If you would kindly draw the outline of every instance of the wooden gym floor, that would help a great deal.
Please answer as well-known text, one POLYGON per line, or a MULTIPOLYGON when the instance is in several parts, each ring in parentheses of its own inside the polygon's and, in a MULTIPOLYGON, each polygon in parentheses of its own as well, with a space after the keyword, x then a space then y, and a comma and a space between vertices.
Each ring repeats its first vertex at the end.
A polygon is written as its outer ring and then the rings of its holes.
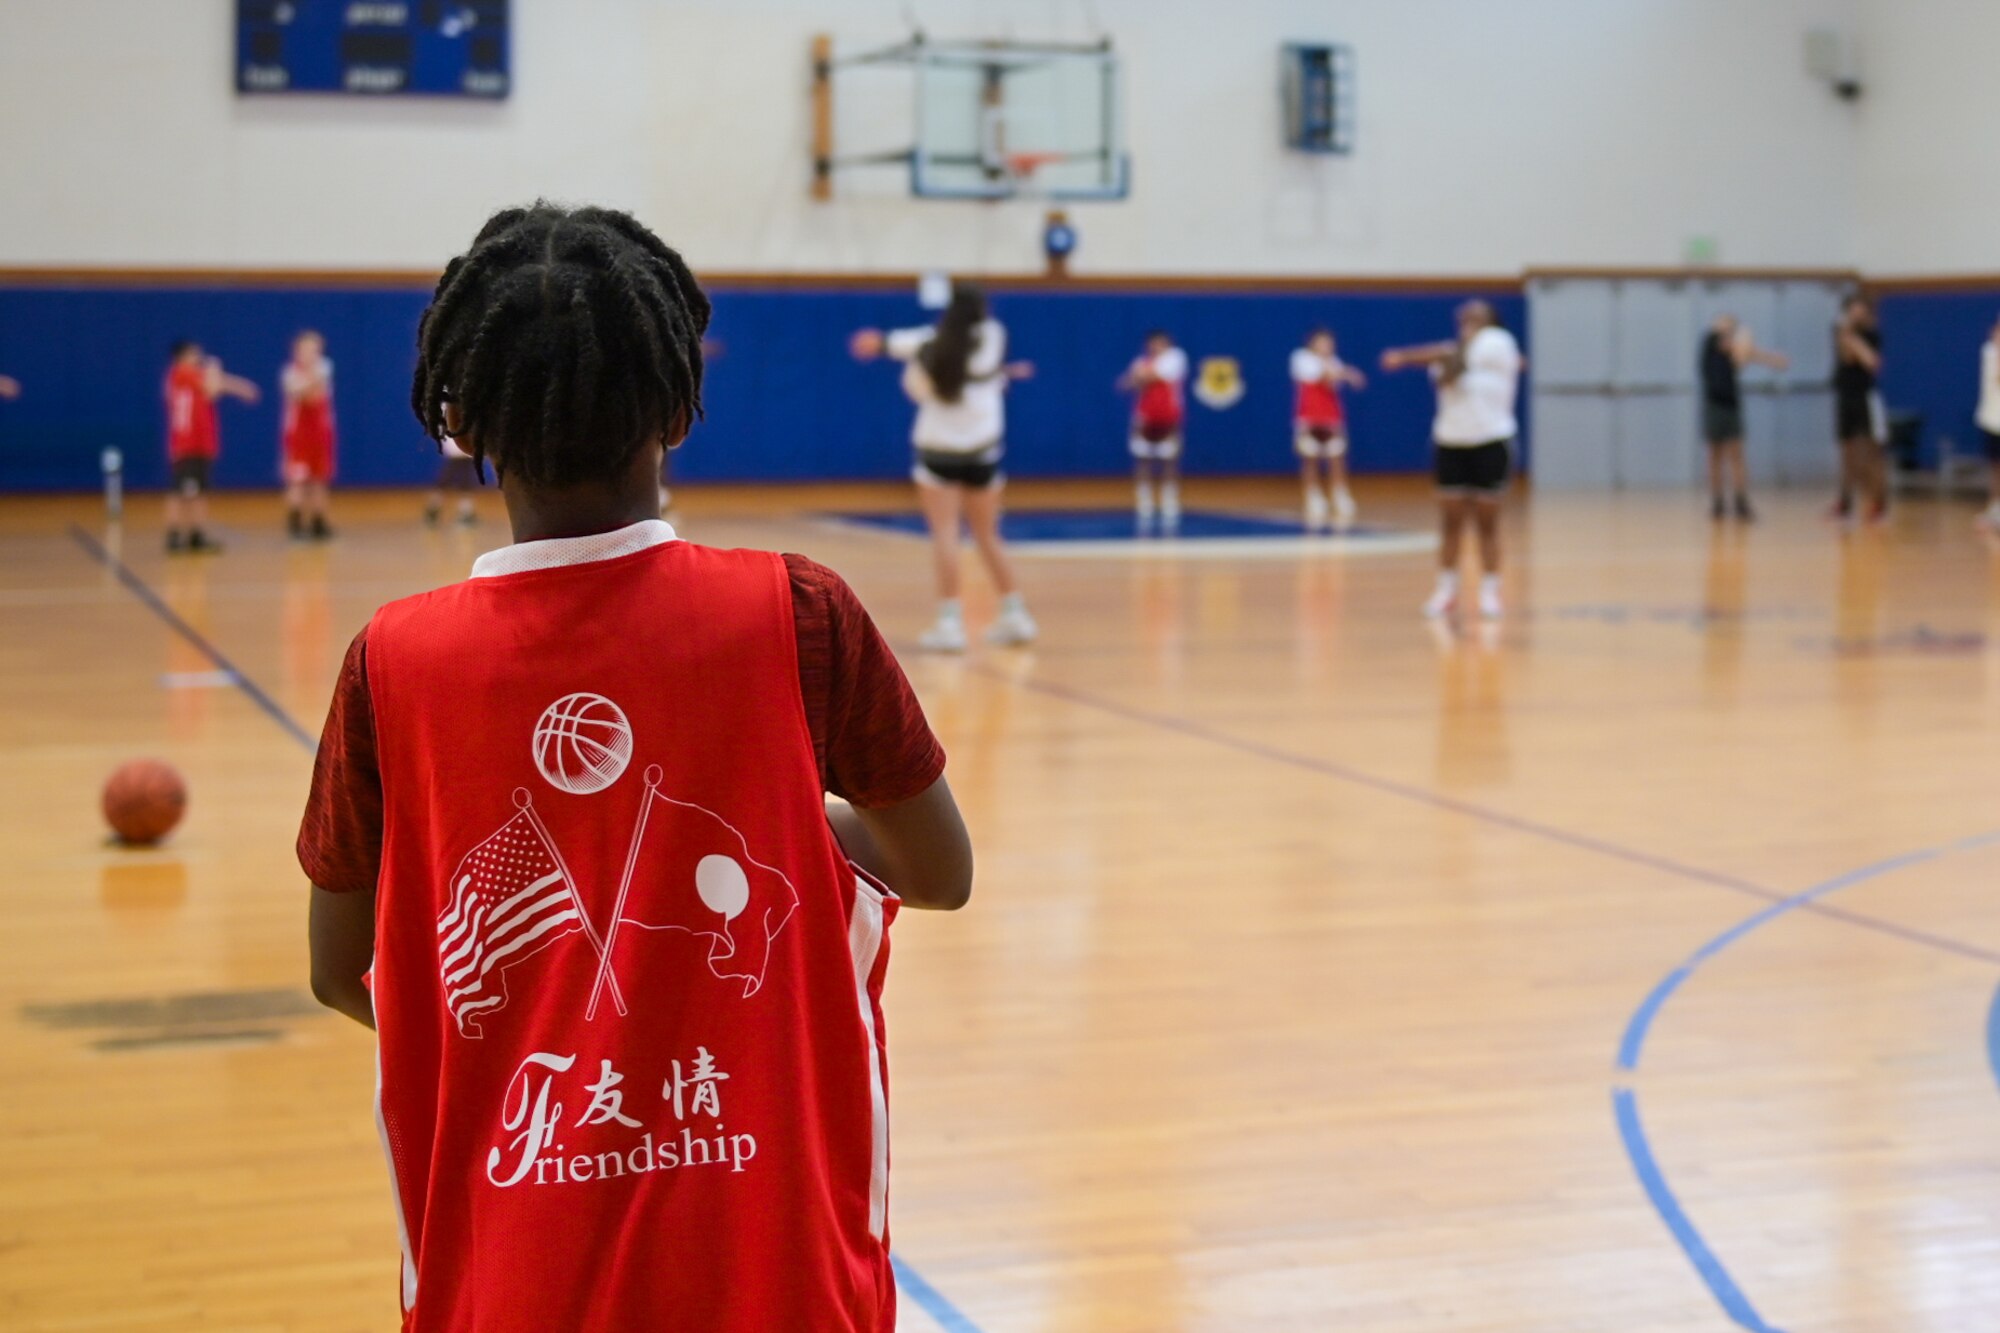
MULTIPOLYGON (((1770 1327, 1817 1333, 1959 1333, 2000 1327, 2000 1107, 1989 1024, 1999 972, 2000 553, 1973 534, 1966 505, 1911 502, 1885 531, 1838 535, 1802 496, 1775 496, 1755 528, 1715 527, 1689 496, 1522 500, 1510 513, 1512 618, 1495 634, 1435 635, 1415 614, 1430 579, 1428 557, 1023 561, 1046 641, 1033 651, 905 661, 942 736, 980 850, 979 888, 967 913, 902 919, 890 987, 897 1161, 893 1214, 910 1330, 1664 1331, 1770 1327)), ((342 648, 376 603, 454 577, 505 531, 496 507, 476 532, 423 530, 410 495, 339 496, 340 540, 324 550, 286 547, 270 496, 225 501, 226 556, 166 561, 154 498, 140 498, 118 542, 82 499, 0 503, 0 1328, 28 1330, 382 1330, 394 1326, 396 1240, 370 1110, 370 1041, 304 1000, 304 890, 290 850, 316 733, 342 648), (153 753, 184 768, 194 797, 183 831, 151 853, 104 846, 96 787, 117 760, 153 753)), ((842 568, 902 649, 929 611, 923 547, 900 536, 829 528, 811 510, 906 501, 901 491, 685 492, 683 529, 696 540, 802 550, 842 568)), ((1370 521, 1427 526, 1423 492, 1397 483, 1362 490, 1370 521)), ((1194 504, 1288 508, 1290 490, 1274 482, 1195 487, 1194 504)), ((1048 491, 1060 502, 1120 503, 1122 487, 1048 491)))

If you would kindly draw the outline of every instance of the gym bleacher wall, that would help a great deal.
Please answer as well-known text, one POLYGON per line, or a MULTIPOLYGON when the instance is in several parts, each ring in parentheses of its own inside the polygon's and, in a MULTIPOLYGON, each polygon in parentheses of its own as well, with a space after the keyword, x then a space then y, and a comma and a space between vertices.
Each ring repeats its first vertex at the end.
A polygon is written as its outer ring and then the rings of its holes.
POLYGON ((1879 291, 1885 342, 1884 392, 1892 407, 1922 414, 1925 459, 1934 460, 1947 441, 1958 454, 1978 451, 1974 422, 1980 345, 2000 318, 2000 160, 1994 143, 2000 120, 1994 109, 1996 53, 2000 53, 2000 6, 1984 0, 1871 0, 1864 8, 1860 47, 1864 113, 1860 119, 1858 219, 1861 264, 1879 291))
MULTIPOLYGON (((1129 202, 1074 206, 1083 241, 1067 286, 1038 284, 1040 205, 918 202, 894 169, 841 176, 833 203, 808 200, 807 41, 824 29, 850 50, 903 36, 903 4, 788 0, 514 0, 514 95, 502 105, 322 98, 240 99, 232 92, 232 0, 71 0, 0 8, 0 365, 30 386, 0 417, 0 488, 88 487, 99 447, 124 447, 137 484, 159 480, 158 379, 168 339, 193 335, 268 385, 295 327, 323 326, 338 364, 345 482, 420 481, 433 461, 403 407, 412 333, 428 280, 493 207, 542 195, 629 207, 687 252, 719 296, 709 418, 680 464, 689 479, 900 476, 907 417, 891 376, 852 365, 840 350, 852 326, 919 318, 905 275, 926 267, 998 276, 997 307, 1042 374, 1014 398, 1012 466, 1017 475, 1111 473, 1123 468, 1123 405, 1110 386, 1144 328, 1165 324, 1197 355, 1236 356, 1251 392, 1228 413, 1198 412, 1189 429, 1192 470, 1241 473, 1290 467, 1283 355, 1311 323, 1331 322, 1358 359, 1389 342, 1440 336, 1464 294, 1489 294, 1521 328, 1520 271, 1534 265, 1672 266, 1693 237, 1713 237, 1726 265, 1850 266, 1856 258, 1857 114, 1804 75, 1799 49, 1807 26, 1856 22, 1858 0, 1520 0, 1502 7, 1475 0, 1242 0, 1222 23, 1210 4, 1131 0, 920 3, 913 12, 934 36, 1086 37, 1092 14, 1122 52, 1135 187, 1129 202), (1278 46, 1317 38, 1354 45, 1360 109, 1352 158, 1308 158, 1280 145, 1278 46)), ((1356 465, 1377 472, 1423 466, 1429 396, 1420 379, 1399 376, 1355 397, 1356 465)), ((842 142, 874 147, 908 134, 906 80, 857 74, 839 89, 842 142)), ((225 408, 225 484, 272 485, 277 413, 270 394, 257 409, 225 408)))

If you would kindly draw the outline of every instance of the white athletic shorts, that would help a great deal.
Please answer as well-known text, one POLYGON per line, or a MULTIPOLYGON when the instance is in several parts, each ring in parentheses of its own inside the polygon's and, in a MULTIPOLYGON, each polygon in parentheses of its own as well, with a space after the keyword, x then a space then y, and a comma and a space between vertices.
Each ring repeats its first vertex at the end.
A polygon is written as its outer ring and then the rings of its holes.
POLYGON ((1301 423, 1295 429, 1295 449, 1300 458, 1315 459, 1330 459, 1343 457, 1347 450, 1348 443, 1344 427, 1310 426, 1301 423))

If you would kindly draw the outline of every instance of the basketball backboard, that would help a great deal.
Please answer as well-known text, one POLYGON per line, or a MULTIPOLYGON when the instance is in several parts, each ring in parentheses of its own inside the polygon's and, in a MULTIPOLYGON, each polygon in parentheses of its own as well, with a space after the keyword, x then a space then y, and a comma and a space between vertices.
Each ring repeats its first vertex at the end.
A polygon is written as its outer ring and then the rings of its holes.
POLYGON ((893 47, 836 57, 829 37, 814 42, 814 195, 830 198, 835 172, 865 166, 906 164, 911 195, 927 199, 1122 199, 1129 191, 1129 160, 1124 149, 1118 60, 1108 42, 1073 44, 996 41, 941 42, 918 36, 893 47), (902 68, 914 76, 915 94, 909 147, 862 154, 841 154, 834 144, 833 102, 837 75, 870 67, 902 68))

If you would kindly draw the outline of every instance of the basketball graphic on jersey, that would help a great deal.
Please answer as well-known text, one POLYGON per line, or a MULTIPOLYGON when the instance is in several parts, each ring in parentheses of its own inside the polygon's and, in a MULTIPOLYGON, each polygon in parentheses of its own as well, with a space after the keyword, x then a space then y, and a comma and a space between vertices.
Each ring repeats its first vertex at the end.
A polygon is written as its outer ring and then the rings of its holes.
POLYGON ((532 743, 533 758, 540 773, 554 788, 571 794, 586 795, 602 791, 615 783, 629 765, 633 749, 633 737, 628 718, 616 704, 601 695, 580 692, 566 695, 545 709, 534 728, 532 743))

